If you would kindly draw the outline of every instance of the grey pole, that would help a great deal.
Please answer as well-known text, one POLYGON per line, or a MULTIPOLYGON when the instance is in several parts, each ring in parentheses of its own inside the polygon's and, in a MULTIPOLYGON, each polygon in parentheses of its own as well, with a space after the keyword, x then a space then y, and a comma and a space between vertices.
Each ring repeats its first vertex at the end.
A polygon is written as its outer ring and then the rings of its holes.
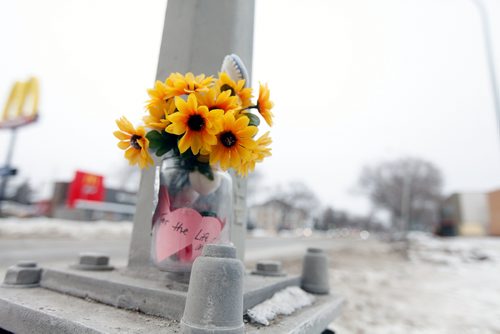
MULTIPOLYGON (((168 0, 156 78, 163 81, 172 72, 182 72, 204 73, 208 75, 216 75, 220 69, 221 64, 225 55, 233 53, 238 54, 245 64, 250 74, 252 66, 254 11, 254 0, 168 0)), ((153 207, 153 196, 155 169, 150 168, 142 172, 129 254, 128 267, 132 269, 149 266, 149 259, 151 239, 151 222, 153 207)), ((238 258, 243 259, 246 227, 246 181, 239 178, 233 177, 236 219, 231 231, 231 237, 237 249, 238 258)))
POLYGON ((476 7, 478 11, 480 17, 484 39, 488 70, 490 78, 490 82, 491 88, 493 95, 493 101, 496 115, 497 123, 497 129, 500 141, 500 98, 498 90, 498 85, 496 75, 496 68, 493 53, 491 34, 491 30, 487 11, 482 1, 480 0, 470 0, 476 7))
POLYGON ((4 200, 8 182, 8 179, 10 176, 11 163, 12 159, 15 142, 17 133, 17 128, 13 127, 11 131, 11 138, 9 143, 8 150, 6 158, 5 167, 7 170, 6 175, 3 176, 0 185, 0 216, 2 216, 2 201, 4 200))

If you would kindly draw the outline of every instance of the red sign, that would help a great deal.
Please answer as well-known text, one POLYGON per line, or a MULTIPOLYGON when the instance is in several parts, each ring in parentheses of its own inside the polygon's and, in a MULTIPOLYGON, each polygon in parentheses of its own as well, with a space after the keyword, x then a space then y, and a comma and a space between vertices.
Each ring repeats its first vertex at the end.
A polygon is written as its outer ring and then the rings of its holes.
POLYGON ((74 179, 69 186, 67 200, 67 204, 70 208, 74 208, 77 200, 103 201, 105 193, 103 181, 103 177, 98 175, 77 171, 75 175, 74 179))

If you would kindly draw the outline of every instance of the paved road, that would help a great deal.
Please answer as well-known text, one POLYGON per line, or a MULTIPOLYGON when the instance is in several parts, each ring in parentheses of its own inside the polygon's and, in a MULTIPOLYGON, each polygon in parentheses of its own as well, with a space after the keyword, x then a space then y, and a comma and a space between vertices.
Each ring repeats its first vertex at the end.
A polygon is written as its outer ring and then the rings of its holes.
MULTIPOLYGON (((110 255, 112 264, 119 266, 125 265, 127 259, 129 244, 129 239, 111 240, 80 240, 58 239, 0 239, 0 270, 4 269, 20 260, 36 260, 40 265, 69 264, 76 262, 79 253, 91 251, 94 252, 102 252, 110 255)), ((348 242, 356 242, 351 240, 319 238, 248 238, 246 246, 246 261, 253 261, 261 259, 266 259, 283 256, 300 256, 305 253, 307 247, 313 247, 330 248, 348 242)))
POLYGON ((76 262, 79 253, 84 252, 102 252, 110 255, 113 262, 117 262, 117 265, 124 264, 128 252, 129 242, 127 239, 119 240, 80 240, 58 239, 0 239, 0 269, 5 268, 15 263, 20 260, 33 260, 38 262, 40 266, 47 265, 65 263, 70 264, 76 262))

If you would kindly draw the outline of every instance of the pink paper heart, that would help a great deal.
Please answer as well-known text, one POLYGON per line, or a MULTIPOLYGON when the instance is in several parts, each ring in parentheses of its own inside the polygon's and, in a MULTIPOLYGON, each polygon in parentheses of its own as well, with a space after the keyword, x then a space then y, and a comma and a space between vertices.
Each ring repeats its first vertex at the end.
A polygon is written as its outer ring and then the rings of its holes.
POLYGON ((155 234, 155 239, 156 261, 160 262, 172 255, 192 244, 193 239, 197 232, 202 221, 202 216, 195 210, 188 208, 180 208, 162 216, 162 219, 158 220, 158 226, 153 227, 158 229, 155 234))
POLYGON ((213 243, 219 236, 221 232, 222 228, 222 222, 218 218, 212 217, 203 217, 199 226, 199 227, 194 235, 192 245, 192 258, 194 259, 200 255, 202 251, 204 245, 208 243, 213 243))
POLYGON ((182 261, 185 262, 189 262, 193 260, 193 252, 192 250, 193 248, 191 243, 190 245, 181 250, 177 253, 178 258, 182 261))

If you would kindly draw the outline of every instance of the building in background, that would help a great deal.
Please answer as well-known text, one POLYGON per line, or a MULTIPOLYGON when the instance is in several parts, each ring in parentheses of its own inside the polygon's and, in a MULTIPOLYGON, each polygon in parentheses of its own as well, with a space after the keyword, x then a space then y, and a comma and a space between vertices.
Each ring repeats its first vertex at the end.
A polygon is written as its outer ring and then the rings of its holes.
POLYGON ((458 234, 465 236, 480 236, 487 235, 489 231, 490 217, 488 194, 482 193, 455 193, 450 196, 444 201, 443 208, 443 221, 452 222, 458 234))
POLYGON ((489 215, 490 220, 489 229, 489 234, 493 236, 500 236, 500 190, 496 190, 489 193, 488 192, 489 215))
POLYGON ((286 205, 281 201, 274 199, 260 204, 251 206, 248 210, 248 214, 249 226, 271 232, 283 230, 292 230, 313 226, 311 214, 304 210, 286 205))
POLYGON ((55 182, 53 194, 50 204, 50 208, 47 213, 48 216, 55 218, 90 221, 101 220, 119 221, 126 220, 131 221, 135 212, 136 194, 125 190, 106 188, 102 176, 80 171, 77 171, 72 182, 55 182))

